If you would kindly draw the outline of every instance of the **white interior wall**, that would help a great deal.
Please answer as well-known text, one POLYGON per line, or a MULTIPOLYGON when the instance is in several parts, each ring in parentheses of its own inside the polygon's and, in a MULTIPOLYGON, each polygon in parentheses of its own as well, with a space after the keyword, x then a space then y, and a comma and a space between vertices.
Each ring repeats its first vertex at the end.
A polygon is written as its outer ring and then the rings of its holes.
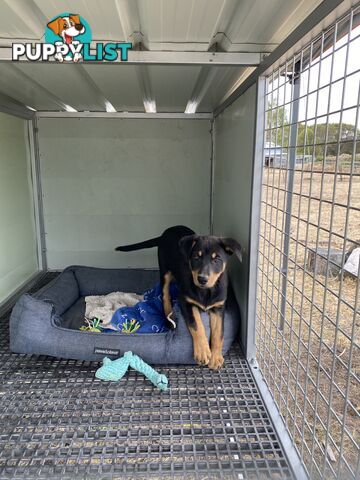
POLYGON ((253 172, 254 144, 256 108, 256 85, 254 84, 240 97, 220 115, 215 119, 215 143, 214 198, 214 235, 228 236, 237 239, 246 250, 241 265, 235 258, 230 261, 230 274, 240 308, 242 320, 241 333, 241 341, 245 351, 249 274, 249 256, 251 207, 253 172))
POLYGON ((48 269, 61 269, 71 264, 80 264, 105 267, 157 267, 156 249, 127 253, 114 252, 114 246, 140 241, 158 235, 166 228, 173 225, 184 224, 203 234, 209 233, 210 205, 211 138, 209 120, 167 119, 39 118, 39 139, 40 163, 48 269))
POLYGON ((0 249, 0 303, 2 302, 38 270, 36 239, 34 219, 33 196, 32 192, 28 146, 27 125, 26 121, 14 116, 0 113, 0 249))

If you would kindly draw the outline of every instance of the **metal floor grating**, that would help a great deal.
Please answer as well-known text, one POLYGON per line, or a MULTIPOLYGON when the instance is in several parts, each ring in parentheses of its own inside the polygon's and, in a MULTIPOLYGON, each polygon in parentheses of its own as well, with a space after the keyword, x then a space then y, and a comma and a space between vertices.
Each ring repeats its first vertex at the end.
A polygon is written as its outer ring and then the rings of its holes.
MULTIPOLYGON (((120 382, 109 383, 93 378, 99 363, 56 359, 51 357, 10 354, 8 343, 8 316, 3 316, 0 325, 0 479, 118 479, 129 478, 244 479, 284 479, 293 478, 288 464, 246 361, 241 358, 239 347, 234 347, 226 359, 225 367, 218 373, 202 367, 188 366, 161 366, 160 370, 168 376, 171 389, 161 393, 139 374, 132 371, 120 382)), ((52 273, 41 280, 38 288, 54 277, 52 273)))

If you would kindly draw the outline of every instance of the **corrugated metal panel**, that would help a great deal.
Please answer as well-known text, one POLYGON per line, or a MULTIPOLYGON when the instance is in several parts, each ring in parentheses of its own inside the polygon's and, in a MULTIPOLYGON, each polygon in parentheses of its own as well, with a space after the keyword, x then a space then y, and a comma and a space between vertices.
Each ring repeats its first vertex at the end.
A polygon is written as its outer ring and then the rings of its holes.
POLYGON ((217 68, 215 75, 206 92, 199 107, 198 111, 212 111, 221 103, 226 92, 230 91, 236 83, 241 76, 245 73, 247 69, 243 67, 228 67, 226 68, 217 68))
POLYGON ((0 86, 1 92, 21 102, 38 110, 63 110, 63 106, 61 101, 56 101, 35 83, 29 81, 19 73, 18 67, 11 64, 3 64, 1 67, 1 81, 0 86))
POLYGON ((233 1, 227 2, 224 0, 186 0, 182 1, 172 0, 167 1, 157 0, 150 2, 146 0, 138 0, 139 7, 140 23, 143 28, 144 25, 145 36, 148 42, 149 49, 160 49, 157 45, 163 42, 173 44, 180 43, 201 44, 201 50, 206 51, 215 31, 219 18, 226 3, 234 3, 233 1))
POLYGON ((149 75, 157 105, 157 109, 159 112, 164 111, 172 112, 171 111, 183 112, 193 89, 200 71, 202 67, 190 66, 151 66, 148 67, 149 75))
MULTIPOLYGON (((0 45, 9 47, 14 39, 41 41, 47 21, 59 13, 70 11, 82 15, 91 25, 94 40, 141 42, 142 48, 154 51, 206 51, 216 47, 219 51, 238 52, 271 52, 322 0, 266 0, 148 0, 108 0, 104 2, 93 0, 2 0, 0 7, 0 45)), ((70 105, 77 110, 105 110, 105 102, 110 102, 118 111, 144 111, 144 100, 152 96, 158 111, 184 111, 189 100, 194 100, 197 94, 198 111, 212 111, 232 88, 250 73, 250 68, 232 67, 201 68, 196 66, 176 67, 153 66, 149 67, 88 65, 78 68, 72 65, 62 66, 61 70, 54 66, 32 64, 19 66, 17 72, 2 66, 1 92, 41 110, 64 110, 64 105, 70 105), (199 82, 206 83, 205 88, 199 88, 199 82), (27 74, 22 79, 21 72, 27 74)))
POLYGON ((143 111, 143 106, 141 93, 138 82, 136 71, 138 67, 130 65, 106 66, 105 71, 103 65, 87 65, 84 68, 114 107, 119 111, 143 111))
MULTIPOLYGON (((31 63, 27 64, 18 64, 17 69, 36 82, 44 89, 50 92, 55 96, 63 101, 65 104, 70 105, 77 110, 84 110, 105 111, 104 102, 100 99, 92 85, 82 73, 83 66, 70 64, 64 65, 54 64, 50 65, 43 63, 36 64, 31 63)), ((57 109, 55 103, 53 109, 57 109)))

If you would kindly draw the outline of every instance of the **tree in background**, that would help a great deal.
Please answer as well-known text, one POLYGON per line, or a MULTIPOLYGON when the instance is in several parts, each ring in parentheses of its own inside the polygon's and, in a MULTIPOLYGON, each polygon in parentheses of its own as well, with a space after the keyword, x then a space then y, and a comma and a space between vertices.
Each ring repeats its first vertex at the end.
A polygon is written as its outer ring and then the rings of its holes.
MULTIPOLYGON (((321 123, 309 125, 300 121, 297 125, 297 156, 308 155, 315 155, 316 161, 322 161, 325 156, 337 156, 339 135, 341 144, 340 149, 340 155, 344 154, 351 155, 353 150, 353 142, 355 134, 355 125, 348 123, 343 123, 340 129, 340 123, 321 123), (326 153, 324 150, 324 145, 326 141, 326 153)), ((276 100, 268 103, 268 111, 266 115, 266 128, 271 130, 266 131, 266 141, 272 146, 279 146, 285 148, 289 147, 290 132, 290 124, 287 112, 284 106, 276 107, 276 100)), ((360 139, 360 131, 358 128, 357 135, 360 139)))

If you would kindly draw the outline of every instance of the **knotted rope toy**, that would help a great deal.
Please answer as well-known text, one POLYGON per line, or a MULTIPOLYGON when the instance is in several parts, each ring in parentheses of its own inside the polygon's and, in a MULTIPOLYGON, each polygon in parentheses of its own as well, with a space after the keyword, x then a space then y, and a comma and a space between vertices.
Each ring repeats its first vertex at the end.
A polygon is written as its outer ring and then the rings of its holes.
POLYGON ((103 364, 95 373, 96 378, 108 381, 119 381, 125 374, 130 366, 135 370, 141 373, 153 383, 158 388, 165 391, 168 387, 168 380, 166 376, 157 372, 150 366, 141 359, 141 358, 129 351, 124 354, 124 356, 113 361, 106 356, 103 360, 103 364))

